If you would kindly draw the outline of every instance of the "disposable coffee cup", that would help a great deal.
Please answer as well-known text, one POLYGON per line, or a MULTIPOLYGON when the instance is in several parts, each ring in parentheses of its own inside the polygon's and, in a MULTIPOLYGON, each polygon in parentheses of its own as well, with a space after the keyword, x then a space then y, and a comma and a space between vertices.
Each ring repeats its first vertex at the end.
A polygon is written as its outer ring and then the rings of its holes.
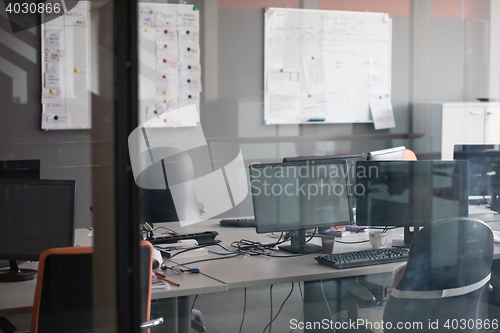
POLYGON ((321 236, 322 243, 323 253, 328 254, 334 253, 333 252, 333 250, 335 242, 335 236, 327 234, 321 236))

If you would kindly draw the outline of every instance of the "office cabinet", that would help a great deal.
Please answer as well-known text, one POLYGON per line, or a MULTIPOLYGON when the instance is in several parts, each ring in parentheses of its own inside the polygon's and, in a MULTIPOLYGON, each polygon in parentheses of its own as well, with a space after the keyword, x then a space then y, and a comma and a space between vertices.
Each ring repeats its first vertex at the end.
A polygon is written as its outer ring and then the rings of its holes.
POLYGON ((441 158, 445 160, 453 159, 454 144, 477 144, 500 143, 500 103, 496 102, 462 102, 458 103, 416 103, 412 105, 412 133, 420 133, 425 135, 420 138, 412 140, 411 147, 417 154, 422 153, 440 153, 441 158))

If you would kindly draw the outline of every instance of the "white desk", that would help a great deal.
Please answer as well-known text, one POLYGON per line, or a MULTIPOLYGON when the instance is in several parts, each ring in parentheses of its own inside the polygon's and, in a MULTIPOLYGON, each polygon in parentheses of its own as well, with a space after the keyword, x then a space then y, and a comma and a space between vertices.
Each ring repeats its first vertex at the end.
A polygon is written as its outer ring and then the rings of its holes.
MULTIPOLYGON (((158 299, 173 298, 206 293, 222 292, 227 291, 227 285, 210 277, 200 274, 169 275, 169 279, 180 284, 179 287, 172 286, 170 290, 153 290, 152 295, 152 299, 158 299)), ((36 284, 36 280, 11 283, 0 283, 0 317, 12 315, 31 313, 33 303, 36 284)), ((77 229, 75 232, 75 245, 84 246, 92 246, 92 237, 87 237, 89 229, 77 229)), ((21 267, 37 269, 38 265, 37 261, 21 264, 21 267)))
MULTIPOLYGON (((178 300, 183 302, 182 307, 186 307, 189 295, 222 292, 231 289, 285 283, 308 281, 327 280, 382 273, 390 273, 399 263, 395 263, 354 268, 339 270, 318 264, 313 258, 318 254, 311 254, 302 256, 282 258, 259 256, 246 257, 242 256, 220 260, 196 263, 188 266, 199 268, 202 274, 190 274, 176 275, 167 272, 171 280, 180 283, 180 287, 174 287, 170 290, 152 292, 152 298, 169 302, 178 300)), ((18 282, 20 283, 0 283, 0 316, 4 316, 31 312, 36 281, 18 282)), ((222 245, 229 249, 232 242, 243 238, 264 243, 271 243, 277 241, 264 234, 257 234, 253 228, 234 228, 220 227, 218 220, 208 220, 182 229, 177 222, 164 225, 181 233, 186 233, 213 230, 219 232, 218 239, 222 240, 222 245)), ((371 249, 370 242, 355 244, 345 244, 335 243, 334 253, 371 249)), ((86 229, 76 230, 75 243, 81 246, 91 245, 92 238, 85 236, 90 232, 86 229)), ((388 241, 385 247, 389 247, 392 238, 402 238, 403 229, 393 229, 388 232, 388 241)), ((367 239, 367 233, 352 234, 348 237, 342 237, 341 241, 354 241, 367 239)), ((180 264, 206 258, 219 257, 213 253, 208 256, 182 259, 175 259, 174 262, 180 264)), ((500 259, 500 245, 495 245, 494 259, 500 259)), ((500 221, 488 223, 493 229, 500 230, 500 221)), ((215 252, 225 252, 219 247, 215 246, 209 248, 215 252)), ((320 243, 320 238, 314 238, 311 242, 320 243)), ((277 255, 290 255, 279 251, 277 255)), ((36 266, 36 263, 27 263, 26 265, 36 266)), ((164 331, 166 324, 159 330, 164 331)), ((159 224, 154 227, 162 226, 159 224)))
MULTIPOLYGON (((229 289, 305 281, 333 279, 347 277, 391 272, 399 263, 394 263, 345 269, 339 270, 318 264, 314 258, 322 253, 301 256, 280 258, 261 256, 242 256, 226 259, 196 263, 188 266, 199 268, 201 272, 225 282, 229 289)), ((270 243, 278 241, 263 234, 257 234, 253 228, 242 228, 220 227, 217 220, 209 220, 184 228, 169 227, 181 233, 198 232, 208 230, 213 230, 219 232, 218 238, 226 248, 231 249, 231 242, 236 241, 242 238, 263 243, 270 243)), ((346 252, 371 249, 370 242, 354 244, 347 244, 335 243, 334 253, 346 252)), ((368 239, 368 233, 364 232, 341 238, 342 241, 356 241, 368 239)), ((388 241, 385 247, 390 247, 391 239, 402 233, 402 229, 393 229, 388 232, 388 241)), ((181 264, 204 258, 194 258, 178 259, 174 258, 175 263, 181 264)), ((210 247, 213 252, 224 252, 220 247, 210 247)), ((311 242, 320 244, 321 240, 315 237, 311 242)), ((286 256, 291 254, 281 251, 275 254, 286 256)), ((210 254, 207 258, 218 257, 218 255, 210 254)))

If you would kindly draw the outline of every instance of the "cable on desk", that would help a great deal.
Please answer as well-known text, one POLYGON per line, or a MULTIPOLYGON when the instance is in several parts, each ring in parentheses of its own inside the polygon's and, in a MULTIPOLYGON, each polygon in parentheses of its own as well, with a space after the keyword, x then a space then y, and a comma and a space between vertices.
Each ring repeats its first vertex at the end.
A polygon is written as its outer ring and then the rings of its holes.
POLYGON ((330 319, 334 318, 333 317, 330 307, 327 300, 326 296, 324 292, 323 284, 322 280, 320 280, 320 284, 322 292, 327 308, 330 315, 330 319))
MULTIPOLYGON (((213 246, 215 245, 220 247, 229 252, 233 253, 237 253, 238 252, 231 251, 226 248, 223 246, 217 243, 212 243, 208 244, 205 244, 186 249, 180 251, 175 253, 171 256, 163 261, 160 266, 161 269, 163 270, 168 269, 166 267, 166 262, 170 261, 171 259, 180 254, 183 253, 194 250, 204 247, 213 246)), ((160 248, 159 246, 158 249, 162 250, 161 246, 160 248)))
POLYGON ((221 253, 212 251, 208 251, 208 253, 219 255, 229 255, 239 253, 237 252, 221 253))
MULTIPOLYGON (((301 322, 304 314, 304 299, 301 286, 300 282, 298 282, 299 290, 302 301, 302 306, 301 315, 298 322, 301 322)), ((288 333, 292 333, 295 329, 293 329, 288 333)))
POLYGON ((244 255, 264 255, 267 253, 266 250, 271 250, 277 245, 282 243, 282 241, 274 243, 262 244, 262 243, 244 239, 240 239, 242 240, 232 242, 231 245, 234 249, 235 247, 237 252, 244 255))
POLYGON ((312 234, 308 240, 306 240, 306 244, 307 243, 313 239, 316 233, 317 229, 314 229, 313 233, 312 234))
POLYGON ((153 231, 155 231, 159 229, 163 229, 167 230, 172 233, 176 235, 180 235, 179 233, 172 229, 165 227, 156 227, 158 228, 154 228, 153 231))
POLYGON ((195 298, 192 304, 190 314, 190 316, 193 311, 196 301, 198 297, 198 294, 196 294, 195 298))
POLYGON ((244 304, 242 320, 240 325, 239 332, 240 333, 241 333, 243 324, 244 322, 246 310, 247 294, 247 289, 245 286, 244 291, 244 304))
POLYGON ((369 240, 355 241, 351 242, 347 242, 335 240, 335 242, 345 244, 355 244, 368 242, 371 240, 367 239, 369 240))
MULTIPOLYGON (((292 281, 292 286, 290 291, 289 293, 285 299, 282 303, 277 313, 268 324, 269 328, 271 326, 272 322, 274 322, 279 315, 284 305, 287 301, 293 292, 294 288, 294 284, 292 281)), ((266 327, 264 330, 267 328, 267 325, 266 327)), ((300 281, 299 284, 300 286, 300 281)))
POLYGON ((268 333, 271 333, 273 313, 272 300, 272 293, 273 285, 271 285, 270 288, 270 322, 264 329, 263 333, 265 333, 266 328, 269 327, 269 329, 268 333))

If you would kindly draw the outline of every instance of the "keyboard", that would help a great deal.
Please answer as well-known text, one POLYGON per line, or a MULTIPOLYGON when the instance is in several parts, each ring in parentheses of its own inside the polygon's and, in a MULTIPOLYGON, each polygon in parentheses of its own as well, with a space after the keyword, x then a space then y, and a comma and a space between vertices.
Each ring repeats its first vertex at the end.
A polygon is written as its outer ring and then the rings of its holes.
POLYGON ((154 245, 157 244, 166 244, 175 243, 180 240, 195 239, 198 243, 198 245, 201 245, 218 243, 221 242, 215 238, 219 233, 215 231, 208 231, 204 232, 185 234, 173 234, 173 233, 146 239, 154 245))
POLYGON ((408 257, 408 248, 384 248, 382 249, 375 249, 360 251, 323 255, 315 258, 318 263, 335 268, 340 269, 389 263, 395 262, 406 261, 408 257))
POLYGON ((221 226, 230 227, 255 228, 256 224, 255 223, 255 219, 251 218, 247 218, 245 219, 223 219, 219 222, 221 226))

